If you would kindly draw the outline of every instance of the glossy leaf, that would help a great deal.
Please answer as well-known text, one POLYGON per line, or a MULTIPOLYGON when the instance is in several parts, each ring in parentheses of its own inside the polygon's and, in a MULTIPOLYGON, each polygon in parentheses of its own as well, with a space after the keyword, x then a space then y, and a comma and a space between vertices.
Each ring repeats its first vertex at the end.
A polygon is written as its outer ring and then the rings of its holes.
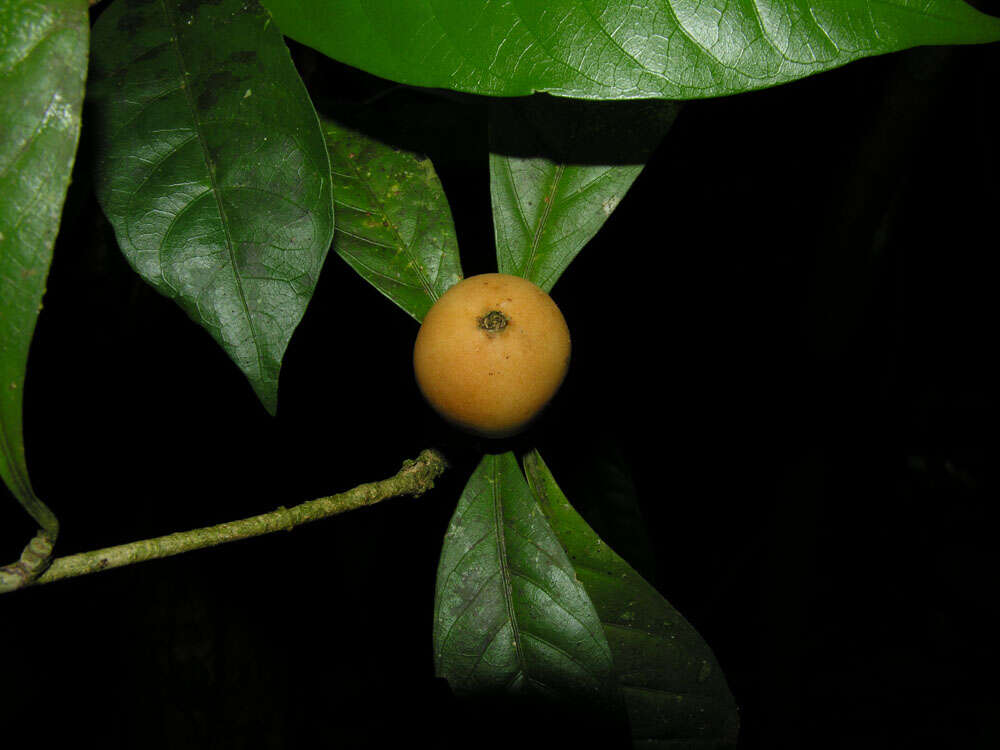
POLYGON ((383 294, 420 322, 442 293, 462 278, 458 247, 449 205, 430 160, 412 152, 392 147, 349 127, 330 120, 324 120, 324 130, 330 155, 337 220, 333 249, 357 272, 383 294))
POLYGON ((657 0, 640 4, 627 0, 526 0, 480 3, 463 0, 341 0, 264 0, 285 34, 333 58, 382 77, 404 83, 499 96, 514 96, 542 92, 589 99, 702 98, 743 92, 792 81, 866 57, 922 45, 990 42, 1000 39, 1000 21, 979 13, 961 0, 713 0, 657 0))
POLYGON ((22 398, 29 348, 36 324, 79 137, 89 34, 86 2, 82 0, 0 0, 0 476, 37 522, 54 537, 57 520, 36 496, 27 472, 22 430, 22 398))
POLYGON ((333 214, 329 162, 318 119, 282 39, 266 11, 253 0, 219 0, 215 2, 116 0, 95 23, 92 93, 98 154, 95 189, 125 255, 139 274, 164 295, 175 299, 195 321, 209 331, 246 375, 266 409, 275 412, 278 376, 284 351, 310 300, 333 236, 333 214))
POLYGON ((536 503, 512 453, 485 456, 467 484, 447 531, 439 563, 435 607, 434 646, 436 670, 458 694, 516 693, 606 708, 617 704, 609 648, 594 608, 576 577, 573 568, 536 503))
POLYGON ((490 162, 491 192, 499 271, 524 276, 548 292, 569 264, 613 212, 676 117, 680 105, 668 102, 608 103, 535 97, 493 101, 490 108, 490 162))
POLYGON ((597 610, 613 654, 615 668, 625 700, 635 744, 642 747, 679 747, 722 748, 735 746, 739 723, 736 705, 713 653, 691 625, 650 585, 596 535, 571 506, 536 451, 525 457, 525 472, 539 506, 558 537, 597 610))

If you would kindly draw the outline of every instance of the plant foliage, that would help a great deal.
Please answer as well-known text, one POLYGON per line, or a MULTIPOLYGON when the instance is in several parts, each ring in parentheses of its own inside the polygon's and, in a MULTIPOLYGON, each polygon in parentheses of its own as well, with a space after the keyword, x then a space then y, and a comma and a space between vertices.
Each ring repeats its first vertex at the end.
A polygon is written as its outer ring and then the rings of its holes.
POLYGON ((395 81, 495 96, 517 96, 543 92, 569 97, 616 100, 646 98, 693 99, 729 95, 785 83, 863 58, 927 44, 977 43, 1000 40, 1000 21, 982 14, 960 0, 739 0, 630 2, 626 0, 518 0, 514 2, 469 3, 464 0, 347 0, 333 4, 323 0, 264 0, 285 34, 338 60, 395 81))
POLYGON ((97 195, 131 266, 158 291, 176 300, 194 320, 210 332, 247 377, 263 404, 271 413, 276 409, 278 376, 284 351, 310 300, 333 236, 333 213, 329 161, 318 119, 277 28, 260 5, 233 0, 201 4, 175 0, 159 3, 116 0, 96 22, 91 94, 99 160, 95 177, 97 195))

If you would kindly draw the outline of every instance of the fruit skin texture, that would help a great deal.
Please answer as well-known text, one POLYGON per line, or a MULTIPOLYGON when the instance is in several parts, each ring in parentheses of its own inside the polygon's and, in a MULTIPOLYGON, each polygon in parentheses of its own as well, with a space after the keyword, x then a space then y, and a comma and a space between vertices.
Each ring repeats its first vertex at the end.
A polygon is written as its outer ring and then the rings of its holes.
POLYGON ((509 274, 492 273, 469 277, 450 288, 429 310, 417 335, 413 358, 417 384, 430 405, 446 420, 473 433, 492 438, 508 437, 524 429, 557 392, 567 372, 570 356, 570 334, 564 318, 550 296, 530 281, 509 274))

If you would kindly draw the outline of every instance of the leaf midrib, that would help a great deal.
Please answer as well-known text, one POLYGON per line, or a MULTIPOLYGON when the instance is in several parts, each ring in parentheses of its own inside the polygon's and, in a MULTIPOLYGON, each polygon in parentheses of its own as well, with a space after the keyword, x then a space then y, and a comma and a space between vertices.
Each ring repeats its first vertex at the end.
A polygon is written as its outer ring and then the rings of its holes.
POLYGON ((526 663, 522 643, 521 632, 517 621, 513 598, 513 590, 512 575, 508 563, 505 537, 502 494, 499 490, 499 473, 497 467, 497 457, 491 457, 492 465, 490 475, 490 482, 494 507, 494 515, 502 589, 512 632, 519 671, 527 676, 526 663))
POLYGON ((180 28, 169 10, 166 0, 159 0, 168 24, 174 32, 171 38, 175 49, 182 78, 181 86, 191 111, 198 139, 201 145, 210 184, 225 235, 226 247, 236 284, 236 288, 241 307, 248 324, 256 352, 260 378, 263 382, 265 374, 264 358, 258 332, 249 307, 238 270, 233 241, 227 216, 221 198, 221 192, 210 157, 197 107, 188 84, 189 75, 186 68, 180 45, 180 28))
MULTIPOLYGON (((559 184, 565 171, 566 164, 555 164, 555 173, 551 180, 550 186, 543 197, 543 210, 534 229, 528 255, 524 265, 522 275, 532 281, 532 270, 538 256, 538 249, 541 243, 559 184)), ((511 157, 507 156, 504 160, 510 182, 514 186, 515 198, 518 210, 526 229, 531 229, 525 212, 521 204, 521 200, 511 165, 511 157)))

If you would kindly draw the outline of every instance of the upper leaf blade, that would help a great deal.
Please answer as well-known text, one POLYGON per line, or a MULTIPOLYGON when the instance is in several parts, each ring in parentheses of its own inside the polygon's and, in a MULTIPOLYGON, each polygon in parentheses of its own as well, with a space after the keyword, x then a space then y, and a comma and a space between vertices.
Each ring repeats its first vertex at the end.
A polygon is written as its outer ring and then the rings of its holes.
POLYGON ((92 94, 99 156, 96 173, 96 193, 130 264, 160 292, 175 299, 192 318, 208 330, 243 371, 267 410, 275 412, 278 376, 285 349, 306 308, 332 240, 333 209, 328 156, 318 118, 283 41, 267 12, 254 1, 233 0, 196 4, 175 0, 149 4, 140 0, 116 0, 95 23, 92 94))
POLYGON ((608 645, 595 612, 570 563, 533 498, 513 454, 486 455, 465 487, 446 535, 439 564, 435 605, 434 648, 437 675, 446 678, 456 692, 467 694, 506 692, 576 702, 606 711, 617 703, 608 645))
POLYGON ((498 264, 501 272, 525 277, 549 292, 565 269, 610 216, 641 171, 647 159, 673 123, 681 106, 671 102, 604 103, 536 97, 490 102, 490 179, 498 264))
POLYGON ((595 534, 571 506, 537 451, 525 456, 525 472, 540 507, 570 558, 598 613, 610 645, 636 745, 644 747, 679 747, 690 746, 723 748, 735 746, 739 723, 735 701, 711 649, 676 609, 595 534))
POLYGON ((448 202, 430 160, 411 152, 389 146, 350 127, 331 120, 323 120, 323 126, 330 154, 337 219, 333 248, 345 261, 378 290, 420 322, 434 302, 450 287, 462 278, 457 240, 448 202))
POLYGON ((55 518, 36 497, 27 472, 23 440, 22 394, 29 349, 36 324, 79 137, 89 35, 86 3, 82 0, 0 0, 0 476, 41 526, 52 532, 57 526, 55 518))
POLYGON ((713 0, 706 2, 675 0, 635 3, 628 0, 520 0, 516 2, 471 3, 464 0, 347 0, 333 4, 323 0, 264 0, 285 34, 340 61, 399 82, 499 96, 515 96, 541 92, 588 99, 701 98, 732 94, 788 82, 863 58, 921 45, 988 42, 1000 39, 1000 20, 979 13, 960 0, 808 0, 713 0))

